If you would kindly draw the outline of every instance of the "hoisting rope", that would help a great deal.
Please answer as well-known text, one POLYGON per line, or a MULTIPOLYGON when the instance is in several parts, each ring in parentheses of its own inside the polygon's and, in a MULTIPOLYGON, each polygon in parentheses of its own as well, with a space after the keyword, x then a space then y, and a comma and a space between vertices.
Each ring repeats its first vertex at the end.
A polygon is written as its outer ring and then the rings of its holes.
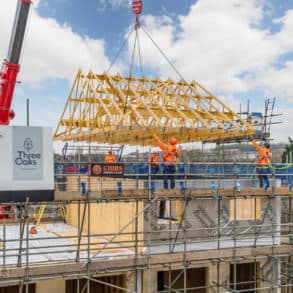
POLYGON ((125 45, 128 41, 134 30, 135 30, 136 33, 134 46, 132 54, 130 75, 132 72, 132 70, 134 58, 134 53, 136 46, 136 41, 138 45, 138 49, 140 68, 141 74, 143 77, 143 71, 140 44, 138 30, 139 32, 139 28, 142 28, 145 33, 154 45, 159 51, 168 63, 175 71, 181 79, 185 81, 185 79, 183 76, 169 59, 157 43, 153 39, 145 26, 140 24, 139 18, 139 14, 141 14, 143 6, 143 4, 141 0, 137 1, 132 1, 132 8, 133 12, 135 15, 135 24, 131 29, 127 37, 120 48, 115 56, 115 57, 106 72, 108 73, 116 61, 125 45))
MULTIPOLYGON (((141 50, 139 36, 139 28, 142 28, 147 37, 148 37, 164 58, 182 80, 186 82, 184 77, 183 76, 175 66, 166 55, 157 43, 153 39, 145 26, 140 24, 139 17, 142 11, 143 5, 142 0, 137 0, 139 1, 132 1, 132 10, 135 15, 135 22, 134 26, 133 26, 123 44, 118 51, 116 55, 111 64, 106 72, 107 73, 108 73, 116 61, 125 45, 129 40, 129 39, 135 29, 135 35, 134 46, 132 52, 131 63, 127 88, 127 92, 129 88, 129 86, 130 78, 132 74, 134 63, 135 54, 136 46, 137 44, 140 70, 141 76, 143 76, 143 68, 142 63, 141 50)), ((128 92, 125 100, 127 101, 128 97, 128 92)), ((125 103, 125 109, 126 107, 126 101, 125 103)), ((124 112, 125 114, 125 110, 124 108, 124 112)))
POLYGON ((138 30, 136 29, 134 44, 132 52, 131 63, 130 67, 129 76, 127 84, 127 88, 125 100, 123 113, 125 114, 127 107, 127 102, 129 95, 129 89, 132 73, 134 61, 135 54, 136 44, 138 40, 137 36, 138 34, 138 30))
POLYGON ((108 74, 114 64, 119 56, 123 48, 125 47, 126 43, 128 43, 128 41, 132 33, 133 33, 134 27, 132 27, 127 37, 124 41, 122 45, 117 52, 117 53, 114 58, 112 62, 106 72, 108 74))
MULTIPOLYGON (((135 30, 135 35, 134 44, 132 52, 130 69, 129 74, 129 78, 127 84, 127 88, 125 100, 123 113, 125 114, 127 109, 127 102, 129 94, 129 90, 131 79, 134 63, 135 54, 136 46, 137 44, 138 50, 139 64, 140 66, 141 76, 143 76, 143 71, 141 57, 141 53, 139 37, 138 30, 140 27, 139 18, 139 14, 141 14, 143 5, 142 0, 137 0, 139 1, 133 1, 132 4, 133 13, 136 15, 135 19, 135 23, 128 34, 127 38, 124 41, 122 45, 117 52, 117 53, 114 58, 106 72, 106 74, 108 74, 121 53, 123 49, 128 42, 134 30, 135 30)), ((107 141, 109 137, 107 137, 106 140, 107 141)))
POLYGON ((183 81, 186 82, 184 77, 183 76, 178 70, 175 66, 169 59, 159 46, 153 39, 147 29, 143 24, 142 26, 141 26, 146 35, 147 35, 152 42, 162 55, 168 63, 174 70, 183 81))
POLYGON ((137 32, 138 47, 139 60, 140 66, 141 74, 142 78, 144 76, 142 64, 141 52, 140 45, 139 35, 137 32))
POLYGON ((136 46, 136 44, 138 44, 139 64, 140 64, 141 74, 143 73, 142 69, 141 54, 140 47, 139 36, 138 32, 140 27, 139 18, 139 14, 141 14, 143 5, 142 0, 137 0, 139 1, 133 1, 132 4, 133 13, 136 15, 135 19, 135 23, 134 27, 135 31, 135 37, 134 44, 132 52, 130 69, 129 74, 129 78, 128 78, 126 95, 125 100, 123 113, 125 114, 126 112, 127 106, 127 102, 129 95, 129 90, 131 79, 134 62, 136 46))

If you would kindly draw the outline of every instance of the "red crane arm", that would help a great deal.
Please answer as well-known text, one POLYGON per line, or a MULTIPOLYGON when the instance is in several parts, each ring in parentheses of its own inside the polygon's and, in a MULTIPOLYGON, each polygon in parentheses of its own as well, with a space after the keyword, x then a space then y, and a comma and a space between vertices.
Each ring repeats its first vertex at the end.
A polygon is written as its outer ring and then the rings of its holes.
POLYGON ((9 46, 8 55, 7 59, 3 63, 2 68, 0 72, 0 125, 9 125, 10 120, 14 118, 14 113, 11 109, 12 100, 18 73, 20 68, 19 62, 25 31, 26 26, 29 13, 30 6, 32 2, 31 0, 18 0, 16 13, 9 46))

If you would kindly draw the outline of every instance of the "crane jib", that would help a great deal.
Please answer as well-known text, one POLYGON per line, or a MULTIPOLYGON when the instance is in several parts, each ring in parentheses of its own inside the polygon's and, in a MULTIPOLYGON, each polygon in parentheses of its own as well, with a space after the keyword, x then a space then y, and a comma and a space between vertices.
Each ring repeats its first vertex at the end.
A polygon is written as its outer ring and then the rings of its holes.
POLYGON ((13 26, 8 50, 7 59, 3 63, 2 68, 0 72, 0 125, 8 125, 10 120, 14 118, 14 113, 11 109, 12 100, 17 79, 17 75, 20 67, 19 64, 25 32, 30 8, 31 0, 18 0, 16 12, 13 26))

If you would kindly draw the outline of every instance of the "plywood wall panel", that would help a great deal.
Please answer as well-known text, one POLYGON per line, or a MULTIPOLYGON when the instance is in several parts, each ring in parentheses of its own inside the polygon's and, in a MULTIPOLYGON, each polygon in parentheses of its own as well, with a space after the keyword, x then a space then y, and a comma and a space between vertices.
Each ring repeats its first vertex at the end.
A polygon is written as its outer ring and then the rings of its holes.
MULTIPOLYGON (((109 240, 127 224, 136 214, 136 202, 110 202, 108 203, 90 203, 90 234, 99 234, 99 236, 109 240)), ((134 246, 135 236, 135 219, 114 241, 120 246, 134 246), (121 241, 132 241, 129 243, 121 243, 121 241)), ((78 215, 78 203, 72 203, 67 206, 67 214, 66 218, 68 224, 78 227, 78 217, 81 224, 82 218, 84 206, 84 203, 80 203, 80 215, 78 215)), ((86 207, 86 211, 83 232, 88 233, 88 207, 86 207)), ((143 232, 143 214, 138 219, 138 231, 143 232)), ((143 202, 138 202, 138 211, 143 210, 143 202)), ((138 235, 138 239, 142 240, 142 234, 138 235)))

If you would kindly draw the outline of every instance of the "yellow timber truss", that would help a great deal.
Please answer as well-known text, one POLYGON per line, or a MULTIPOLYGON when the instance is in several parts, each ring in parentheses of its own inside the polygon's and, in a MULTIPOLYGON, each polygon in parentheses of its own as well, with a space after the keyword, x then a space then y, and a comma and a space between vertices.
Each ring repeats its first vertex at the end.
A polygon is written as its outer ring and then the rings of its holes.
POLYGON ((216 141, 228 138, 239 138, 255 134, 253 126, 243 119, 220 100, 195 81, 188 83, 182 80, 178 82, 168 79, 168 80, 115 76, 104 74, 95 74, 91 72, 84 74, 78 71, 54 136, 55 140, 72 141, 82 141, 115 144, 149 145, 154 143, 152 137, 154 133, 165 141, 174 136, 182 143, 198 141, 216 141))

